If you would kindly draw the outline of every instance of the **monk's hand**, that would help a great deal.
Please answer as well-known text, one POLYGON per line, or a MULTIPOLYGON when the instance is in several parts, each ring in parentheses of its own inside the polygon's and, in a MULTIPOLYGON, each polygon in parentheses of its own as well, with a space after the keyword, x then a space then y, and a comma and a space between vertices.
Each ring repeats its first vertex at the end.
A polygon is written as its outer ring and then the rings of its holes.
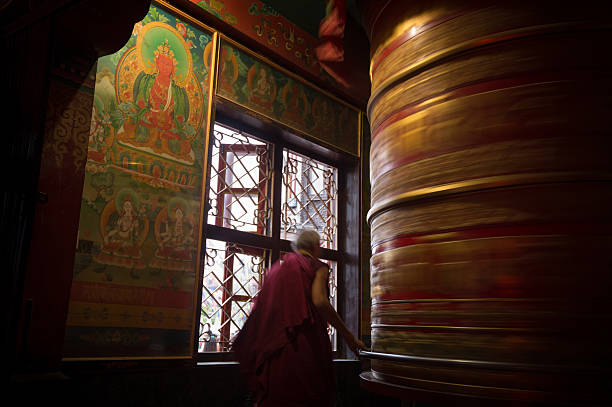
POLYGON ((363 342, 353 335, 351 335, 351 337, 347 342, 348 345, 352 352, 357 356, 359 356, 359 350, 367 350, 366 346, 363 342))

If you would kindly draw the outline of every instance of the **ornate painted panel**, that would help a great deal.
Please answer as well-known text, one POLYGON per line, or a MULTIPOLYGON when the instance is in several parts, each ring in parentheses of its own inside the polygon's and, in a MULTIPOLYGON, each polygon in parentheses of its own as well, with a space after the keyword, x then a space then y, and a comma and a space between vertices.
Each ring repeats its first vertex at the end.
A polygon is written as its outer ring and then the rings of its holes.
POLYGON ((159 7, 152 6, 144 20, 136 24, 129 42, 117 53, 101 58, 98 63, 77 246, 63 357, 174 356, 190 356, 194 313, 194 293, 202 191, 204 144, 207 114, 212 35, 183 21, 159 7))
POLYGON ((299 132, 310 136, 319 141, 354 155, 359 156, 359 112, 299 80, 224 39, 221 44, 218 71, 217 94, 222 97, 285 125, 299 132))
MULTIPOLYGON (((269 5, 259 0, 246 1, 234 0, 189 0, 204 10, 236 28, 254 40, 276 53, 281 57, 307 70, 333 85, 339 86, 334 79, 323 70, 318 62, 314 53, 314 49, 319 40, 290 21, 269 5)), ((322 2, 319 6, 322 10, 325 6, 322 2)))

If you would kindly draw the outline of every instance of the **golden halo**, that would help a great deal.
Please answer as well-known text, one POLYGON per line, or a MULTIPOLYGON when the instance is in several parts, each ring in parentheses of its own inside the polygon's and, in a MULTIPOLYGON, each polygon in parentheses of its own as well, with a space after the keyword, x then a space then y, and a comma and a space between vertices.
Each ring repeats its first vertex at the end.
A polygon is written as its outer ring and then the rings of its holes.
POLYGON ((168 40, 178 64, 173 78, 176 84, 182 87, 185 86, 190 79, 192 72, 192 55, 182 35, 173 27, 165 23, 159 22, 152 22, 147 24, 142 28, 137 37, 136 49, 139 62, 145 73, 150 74, 155 73, 155 65, 152 61, 154 52, 164 39, 168 40), (182 47, 176 47, 177 43, 182 47), (161 34, 165 32, 166 36, 161 34))

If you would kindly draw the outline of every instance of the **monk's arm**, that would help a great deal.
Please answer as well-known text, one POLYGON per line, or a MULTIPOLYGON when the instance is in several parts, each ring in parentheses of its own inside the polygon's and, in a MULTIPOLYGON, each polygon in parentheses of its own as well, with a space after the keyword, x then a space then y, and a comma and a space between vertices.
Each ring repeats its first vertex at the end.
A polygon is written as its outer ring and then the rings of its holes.
POLYGON ((357 356, 358 349, 365 349, 365 345, 350 332, 338 314, 329 301, 327 296, 328 270, 326 267, 322 267, 317 270, 312 287, 312 299, 315 306, 323 318, 333 326, 342 336, 350 348, 357 356))

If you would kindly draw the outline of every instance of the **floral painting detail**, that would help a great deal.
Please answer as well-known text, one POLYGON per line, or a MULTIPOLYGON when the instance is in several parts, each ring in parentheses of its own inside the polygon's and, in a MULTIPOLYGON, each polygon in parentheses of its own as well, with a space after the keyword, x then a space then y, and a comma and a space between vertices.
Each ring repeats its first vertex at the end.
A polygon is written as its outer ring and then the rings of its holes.
POLYGON ((277 11, 271 6, 267 4, 260 4, 256 2, 252 2, 248 10, 249 14, 258 16, 260 15, 267 16, 265 15, 270 15, 278 17, 280 15, 278 11, 277 11))
POLYGON ((239 23, 235 15, 231 14, 226 8, 226 6, 224 2, 220 0, 201 0, 197 1, 197 5, 208 12, 214 15, 218 18, 230 24, 235 25, 239 23))
POLYGON ((207 111, 212 34, 197 28, 156 6, 152 6, 144 19, 136 24, 126 45, 116 53, 100 58, 98 63, 79 227, 79 235, 66 334, 65 353, 66 357, 181 355, 190 355, 190 337, 194 295, 203 167, 204 123, 207 111), (138 338, 138 340, 124 342, 124 338, 138 338), (86 295, 79 287, 87 286, 86 295), (121 339, 114 338, 120 332, 121 339))

